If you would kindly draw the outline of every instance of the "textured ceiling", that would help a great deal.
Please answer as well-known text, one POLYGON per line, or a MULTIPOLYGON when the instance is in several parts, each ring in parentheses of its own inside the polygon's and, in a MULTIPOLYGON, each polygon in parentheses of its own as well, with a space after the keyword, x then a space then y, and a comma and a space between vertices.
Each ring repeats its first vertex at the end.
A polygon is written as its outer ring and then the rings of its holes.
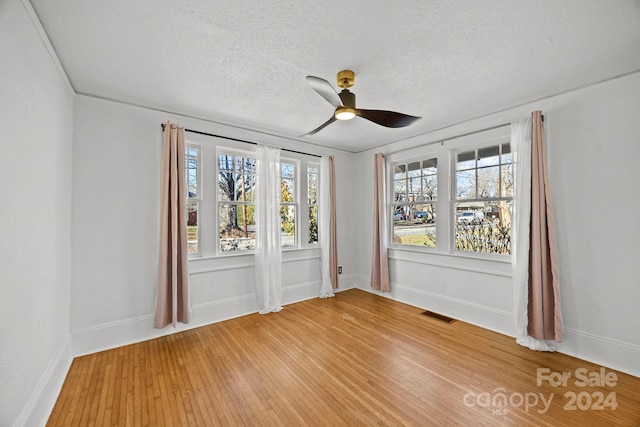
POLYGON ((640 0, 576 0, 412 1, 245 0, 224 1, 126 0, 31 0, 33 5, 76 91, 82 93, 230 124, 354 152, 398 140, 640 69, 640 0), (352 89, 361 108, 394 110, 424 118, 408 128, 388 129, 359 118, 346 122, 337 122, 311 137, 299 138, 331 117, 333 107, 306 85, 305 75, 316 75, 335 84, 335 74, 343 68, 356 71, 356 84, 352 89))

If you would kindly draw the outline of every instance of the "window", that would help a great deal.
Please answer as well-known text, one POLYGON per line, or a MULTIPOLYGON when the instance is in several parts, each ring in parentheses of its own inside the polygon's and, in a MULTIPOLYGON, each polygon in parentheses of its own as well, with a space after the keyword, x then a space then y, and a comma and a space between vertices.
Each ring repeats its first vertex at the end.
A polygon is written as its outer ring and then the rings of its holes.
POLYGON ((454 254, 501 260, 506 260, 511 252, 511 223, 514 189, 514 165, 510 142, 510 128, 506 126, 461 136, 441 144, 431 144, 402 151, 388 156, 388 196, 389 232, 388 239, 390 248, 415 250, 443 254, 454 254))
MULTIPOLYGON (((187 229, 189 258, 252 253, 256 245, 255 208, 256 184, 256 155, 249 144, 233 144, 218 138, 191 134, 185 150, 185 174, 187 189, 187 229)), ((317 247, 317 183, 320 177, 319 165, 313 162, 314 158, 308 155, 286 152, 287 157, 281 157, 280 182, 281 199, 280 210, 283 249, 299 249, 317 247)))
POLYGON ((282 247, 291 247, 296 246, 296 212, 297 208, 296 181, 296 164, 285 160, 281 160, 281 201, 280 210, 282 247))
POLYGON ((307 188, 308 218, 309 223, 308 236, 308 244, 318 244, 318 191, 319 165, 310 163, 307 172, 307 188))
POLYGON ((393 164, 393 201, 392 205, 393 243, 401 245, 410 245, 426 247, 436 247, 436 228, 435 224, 436 214, 437 188, 437 158, 422 159, 393 164))
POLYGON ((218 189, 217 194, 218 210, 219 252, 247 251, 255 248, 255 229, 254 210, 256 174, 256 159, 247 155, 235 155, 231 153, 219 153, 218 158, 218 189))
POLYGON ((200 177, 199 173, 200 151, 199 147, 187 144, 185 156, 185 169, 187 188, 187 245, 189 254, 199 254, 198 242, 199 238, 198 216, 200 197, 200 177))
POLYGON ((457 153, 455 164, 455 200, 453 205, 454 231, 454 247, 456 251, 498 254, 511 254, 511 219, 514 183, 511 151, 509 142, 457 153))

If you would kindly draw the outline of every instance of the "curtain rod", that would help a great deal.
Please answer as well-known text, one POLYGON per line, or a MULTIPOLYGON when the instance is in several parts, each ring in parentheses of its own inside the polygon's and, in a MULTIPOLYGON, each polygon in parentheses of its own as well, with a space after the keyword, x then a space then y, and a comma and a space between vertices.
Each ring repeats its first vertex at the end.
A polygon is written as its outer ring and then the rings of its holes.
MULTIPOLYGON (((405 148, 389 153, 391 155, 407 151, 426 146, 433 145, 438 143, 443 144, 448 141, 459 138, 496 129, 503 127, 510 126, 512 122, 508 122, 485 128, 468 132, 450 137, 437 140, 424 144, 422 144, 405 148)), ((544 115, 541 115, 541 120, 544 124, 544 115)))
MULTIPOLYGON (((184 131, 186 132, 225 139, 254 145, 258 145, 258 143, 241 139, 209 133, 195 130, 187 129, 185 127, 184 131)), ((279 148, 283 151, 299 154, 311 156, 321 158, 322 156, 320 155, 293 150, 284 148, 279 148)), ((164 122, 161 126, 164 131, 165 125, 164 122)))

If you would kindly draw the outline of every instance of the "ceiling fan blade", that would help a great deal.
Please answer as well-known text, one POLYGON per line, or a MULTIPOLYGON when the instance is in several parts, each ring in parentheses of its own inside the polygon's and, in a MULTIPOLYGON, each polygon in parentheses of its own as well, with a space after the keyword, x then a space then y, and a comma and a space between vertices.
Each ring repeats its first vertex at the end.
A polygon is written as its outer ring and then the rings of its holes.
POLYGON ((315 129, 311 131, 306 134, 300 136, 309 136, 313 135, 321 130, 327 126, 335 121, 336 121, 336 119, 334 115, 332 115, 331 118, 321 125, 315 129))
POLYGON ((306 80, 311 87, 313 89, 325 99, 332 105, 336 108, 343 106, 342 102, 339 96, 336 91, 329 82, 321 78, 313 76, 306 76, 306 80))
POLYGON ((398 128, 408 126, 421 118, 422 117, 413 116, 391 111, 379 110, 356 109, 356 115, 383 126, 391 128, 398 128))

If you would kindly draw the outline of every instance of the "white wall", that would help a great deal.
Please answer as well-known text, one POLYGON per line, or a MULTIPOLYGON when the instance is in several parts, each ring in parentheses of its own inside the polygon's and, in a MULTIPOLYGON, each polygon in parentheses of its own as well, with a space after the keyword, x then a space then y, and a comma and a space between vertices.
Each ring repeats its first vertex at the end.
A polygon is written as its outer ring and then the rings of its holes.
MULTIPOLYGON (((253 255, 238 255, 190 261, 193 320, 189 326, 156 330, 152 328, 157 262, 157 246, 159 199, 159 166, 161 155, 161 124, 169 119, 190 129, 271 144, 314 154, 330 154, 328 150, 202 121, 78 95, 75 104, 73 231, 72 292, 71 319, 74 355, 84 354, 181 330, 257 311, 253 282, 253 255)), ((288 303, 316 296, 319 290, 320 272, 319 249, 284 252, 283 302, 288 303)), ((345 274, 352 269, 352 218, 343 214, 339 219, 339 261, 345 271, 341 288, 350 287, 353 281, 345 274)), ((351 165, 354 155, 335 151, 339 186, 337 203, 343 211, 350 205, 351 165)))
POLYGON ((71 232, 73 93, 55 58, 50 55, 46 38, 42 39, 41 29, 28 2, 11 0, 0 2, 0 124, 3 133, 0 139, 0 287, 0 392, 0 425, 42 425, 46 421, 71 361, 71 342, 69 333, 71 232))
MULTIPOLYGON (((372 175, 373 151, 387 154, 511 122, 540 108, 544 114, 559 254, 561 296, 565 323, 565 341, 558 346, 559 351, 640 376, 640 332, 640 311, 636 308, 640 297, 640 264, 637 259, 640 240, 640 228, 633 219, 634 213, 640 211, 640 138, 640 72, 632 75, 488 116, 416 138, 358 154, 355 165, 366 177, 372 175)), ((401 250, 390 250, 390 268, 393 291, 387 296, 510 335, 514 335, 513 306, 510 267, 501 263, 463 259, 453 256, 418 253, 401 250)), ((370 260, 367 251, 358 251, 355 260, 358 287, 369 289, 370 260)), ((372 206, 372 183, 367 180, 356 183, 356 205, 372 206)), ((358 234, 364 236, 363 243, 366 248, 370 243, 371 215, 356 224, 358 234)))

